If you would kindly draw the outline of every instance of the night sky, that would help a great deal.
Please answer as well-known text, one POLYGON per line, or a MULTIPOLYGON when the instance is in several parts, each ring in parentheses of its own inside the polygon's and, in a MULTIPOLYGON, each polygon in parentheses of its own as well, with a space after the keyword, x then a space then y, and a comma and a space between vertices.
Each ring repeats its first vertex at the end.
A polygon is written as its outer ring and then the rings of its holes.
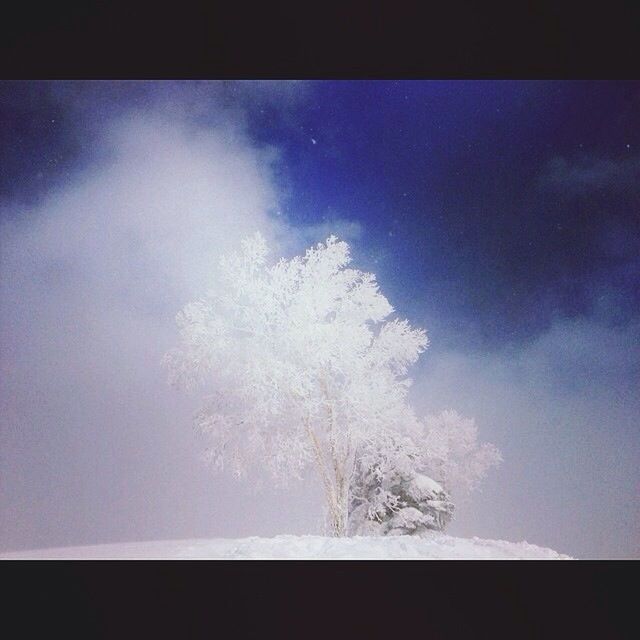
MULTIPOLYGON (((94 279, 81 232, 64 207, 92 210, 94 196, 78 195, 87 183, 106 186, 98 191, 107 201, 117 189, 137 191, 115 168, 126 154, 140 153, 147 176, 156 176, 153 159, 172 152, 162 133, 181 130, 184 163, 206 132, 225 131, 223 138, 256 172, 256 194, 246 225, 270 229, 286 255, 335 233, 352 245, 355 266, 376 272, 382 290, 400 315, 427 329, 432 344, 414 371, 413 399, 419 411, 453 407, 477 420, 481 438, 499 445, 506 461, 461 511, 450 532, 459 535, 524 540, 581 557, 640 557, 640 435, 638 394, 640 371, 640 83, 575 81, 371 81, 251 82, 0 82, 0 303, 3 412, 0 503, 0 550, 149 538, 259 535, 312 532, 316 516, 294 490, 291 494, 292 518, 260 522, 260 513, 269 513, 269 492, 244 495, 234 482, 198 470, 154 483, 152 470, 175 453, 162 443, 137 463, 125 454, 117 434, 108 438, 111 458, 88 484, 80 479, 107 443, 85 435, 88 414, 114 415, 96 395, 82 416, 73 416, 75 360, 58 360, 49 375, 69 375, 69 386, 61 393, 42 370, 29 382, 28 370, 40 367, 42 351, 26 345, 41 334, 43 344, 76 345, 56 304, 67 296, 82 310, 81 293, 95 286, 142 301, 139 311, 162 332, 158 352, 175 336, 172 317, 198 286, 174 287, 175 297, 162 292, 162 281, 146 276, 161 258, 144 256, 144 268, 138 271, 139 250, 120 243, 106 274, 100 262, 94 279), (130 514, 163 490, 161 482, 183 483, 196 493, 193 509, 169 515, 185 497, 179 491, 137 520, 130 514), (116 464, 129 471, 127 488, 114 498, 108 477, 116 464), (227 515, 235 490, 250 516, 227 515), (76 238, 67 249, 56 246, 55 237, 76 238), (144 491, 136 488, 135 464, 144 478, 144 491), (38 294, 49 296, 43 311, 38 294)), ((170 391, 156 386, 163 372, 141 373, 123 364, 118 371, 140 376, 147 399, 165 392, 172 411, 170 442, 194 440, 188 414, 170 391)), ((127 447, 145 442, 130 435, 132 427, 149 419, 130 398, 114 412, 128 425, 127 447)), ((240 206, 234 220, 212 211, 211 221, 222 236, 244 213, 240 206)), ((176 205, 163 220, 181 215, 179 191, 195 173, 187 169, 176 187, 176 205)), ((85 326, 104 316, 98 307, 103 296, 82 315, 85 326)), ((146 238, 145 225, 161 231, 150 212, 133 231, 146 238)), ((225 180, 224 141, 213 159, 225 180)), ((97 224, 108 230, 110 215, 102 202, 97 224)), ((170 247, 176 265, 182 259, 179 243, 170 247)), ((122 339, 114 335, 111 348, 119 353, 122 339)), ((233 199, 233 178, 224 196, 233 199)), ((114 195, 112 207, 128 200, 114 195)), ((185 466, 193 451, 182 451, 185 466)), ((109 358, 108 339, 101 358, 109 358)))
POLYGON ((548 329, 554 318, 587 315, 597 310, 613 322, 628 322, 638 308, 638 272, 640 112, 639 84, 576 82, 401 82, 326 82, 317 84, 313 102, 303 111, 298 128, 276 126, 267 110, 252 127, 255 137, 283 148, 293 190, 285 211, 297 222, 316 222, 338 214, 365 224, 368 242, 386 257, 377 270, 397 284, 399 308, 415 307, 415 313, 429 313, 440 325, 463 325, 465 336, 485 346, 526 339, 548 329), (602 295, 607 296, 606 305, 597 305, 602 295))

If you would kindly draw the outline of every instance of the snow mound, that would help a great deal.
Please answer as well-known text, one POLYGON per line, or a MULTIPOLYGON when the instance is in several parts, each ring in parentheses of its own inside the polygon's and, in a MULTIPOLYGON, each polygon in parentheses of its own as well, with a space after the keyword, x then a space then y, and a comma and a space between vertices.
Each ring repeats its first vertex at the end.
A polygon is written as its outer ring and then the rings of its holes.
POLYGON ((426 560, 430 559, 543 560, 572 559, 568 556, 549 549, 530 544, 525 541, 517 543, 495 540, 458 538, 435 532, 419 536, 360 537, 340 538, 313 536, 280 535, 272 538, 252 537, 237 539, 205 539, 139 542, 44 549, 7 553, 0 555, 0 559, 231 559, 235 560, 264 559, 313 559, 426 560))

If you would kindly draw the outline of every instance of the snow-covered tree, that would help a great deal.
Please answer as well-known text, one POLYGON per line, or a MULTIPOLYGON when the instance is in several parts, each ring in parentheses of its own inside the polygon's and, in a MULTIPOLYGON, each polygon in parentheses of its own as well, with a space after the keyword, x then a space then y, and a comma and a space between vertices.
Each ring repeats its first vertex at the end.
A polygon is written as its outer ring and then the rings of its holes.
POLYGON ((427 468, 431 475, 440 482, 455 499, 463 498, 476 488, 491 467, 497 466, 502 460, 501 452, 493 445, 488 443, 479 444, 477 440, 478 430, 474 420, 463 417, 453 410, 445 410, 438 414, 427 416, 424 420, 424 436, 421 440, 424 448, 427 468))
POLYGON ((497 448, 490 444, 478 444, 475 420, 464 418, 451 409, 436 415, 427 415, 416 430, 414 424, 411 430, 370 444, 360 457, 353 479, 349 528, 352 533, 361 535, 418 534, 427 530, 442 530, 451 520, 454 509, 452 498, 457 501, 464 498, 475 489, 491 467, 499 464, 502 458, 497 448))
POLYGON ((374 275, 350 268, 349 246, 333 236, 306 251, 306 255, 268 265, 266 241, 258 234, 242 242, 241 251, 220 260, 219 293, 211 293, 188 305, 177 316, 182 345, 166 354, 172 382, 191 388, 202 385, 209 390, 195 423, 211 438, 210 456, 217 465, 229 464, 237 475, 258 464, 280 477, 298 475, 309 462, 314 462, 324 487, 332 535, 346 535, 350 489, 359 453, 400 433, 421 428, 406 399, 410 381, 405 374, 429 342, 423 330, 412 328, 406 320, 387 319, 394 310, 379 289, 374 275))
POLYGON ((399 436, 369 447, 359 459, 352 483, 349 531, 352 535, 412 535, 431 530, 442 530, 452 517, 454 507, 442 486, 425 474, 425 463, 423 453, 410 436, 399 436))

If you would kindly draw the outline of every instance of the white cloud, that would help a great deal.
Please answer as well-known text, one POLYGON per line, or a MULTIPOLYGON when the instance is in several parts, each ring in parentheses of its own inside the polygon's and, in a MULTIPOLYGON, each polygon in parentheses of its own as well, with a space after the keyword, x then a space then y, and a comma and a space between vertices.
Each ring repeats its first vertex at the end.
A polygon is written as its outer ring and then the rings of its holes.
POLYGON ((578 160, 570 161, 562 157, 553 158, 544 167, 540 177, 540 184, 546 188, 562 189, 572 194, 588 193, 598 189, 627 190, 637 190, 640 174, 640 156, 630 154, 628 157, 615 159, 610 158, 588 157, 578 160))
MULTIPOLYGON (((281 529, 261 501, 227 478, 214 476, 198 459, 201 444, 191 430, 192 401, 169 389, 160 358, 178 339, 173 317, 184 304, 214 286, 213 269, 220 255, 257 228, 269 238, 284 237, 285 225, 269 215, 278 206, 278 187, 272 174, 277 157, 273 150, 257 148, 244 134, 241 121, 206 127, 164 112, 138 112, 121 115, 103 127, 93 163, 31 210, 5 209, 0 234, 0 361, 2 378, 0 394, 0 464, 3 480, 0 490, 0 545, 4 548, 168 536, 274 533, 281 529)), ((314 527, 318 515, 292 488, 290 495, 292 533, 314 527)))

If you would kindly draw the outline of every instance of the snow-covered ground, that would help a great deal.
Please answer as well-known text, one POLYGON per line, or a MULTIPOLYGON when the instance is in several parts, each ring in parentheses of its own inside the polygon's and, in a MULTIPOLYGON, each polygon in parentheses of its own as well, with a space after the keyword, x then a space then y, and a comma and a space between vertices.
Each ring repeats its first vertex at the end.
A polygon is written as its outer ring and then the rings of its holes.
POLYGON ((1 554, 0 559, 377 559, 528 559, 537 560, 572 559, 549 549, 523 542, 515 543, 497 540, 459 538, 441 534, 434 534, 426 537, 401 536, 336 538, 317 536, 282 535, 271 538, 252 537, 237 539, 204 539, 138 542, 32 550, 1 554))

